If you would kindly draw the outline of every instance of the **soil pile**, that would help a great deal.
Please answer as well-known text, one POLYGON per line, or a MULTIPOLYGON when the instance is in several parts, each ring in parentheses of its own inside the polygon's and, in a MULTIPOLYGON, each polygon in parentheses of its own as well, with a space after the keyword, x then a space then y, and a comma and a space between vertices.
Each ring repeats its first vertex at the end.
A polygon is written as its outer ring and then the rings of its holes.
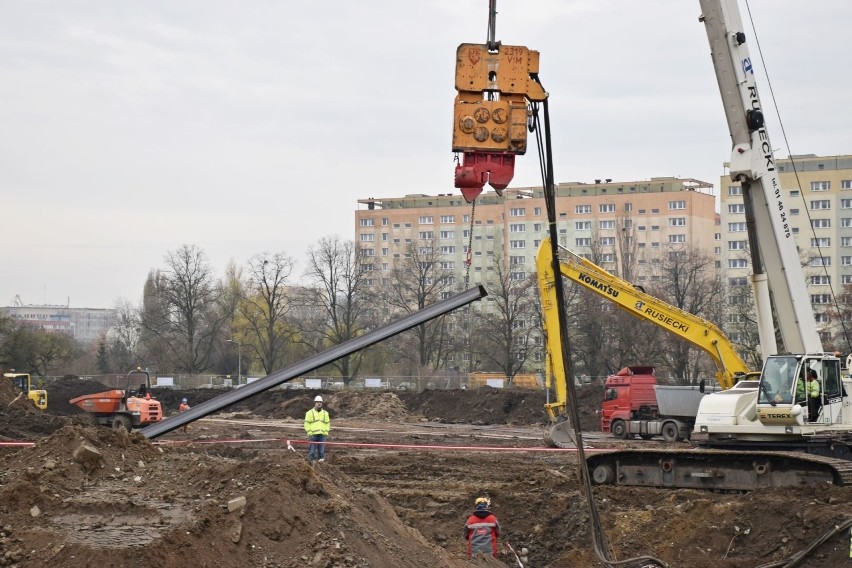
MULTIPOLYGON (((323 393, 334 424, 327 462, 309 468, 300 423, 316 392, 284 388, 241 402, 226 415, 240 420, 209 420, 190 427, 189 433, 171 432, 153 444, 139 434, 82 425, 84 415, 72 406, 68 416, 50 414, 62 400, 84 393, 52 390, 52 405, 47 414, 8 404, 18 393, 5 387, 0 390, 0 424, 4 437, 37 441, 33 447, 0 449, 0 565, 25 568, 82 567, 214 566, 356 568, 518 566, 510 552, 501 558, 468 562, 460 532, 476 496, 490 495, 504 531, 501 543, 529 549, 530 566, 549 568, 602 565, 592 553, 589 513, 574 452, 543 452, 541 437, 544 394, 511 389, 409 392, 337 391, 323 393), (284 438, 293 440, 295 451, 288 450, 284 438)), ((595 500, 613 559, 653 554, 676 568, 747 568, 789 558, 852 515, 852 488, 824 485, 732 493, 595 486, 595 500)), ((799 566, 817 568, 849 564, 849 531, 832 536, 808 553, 799 566)), ((582 414, 596 426, 600 391, 588 386, 577 391, 582 414)), ((169 413, 185 395, 193 406, 218 391, 157 392, 169 413)), ((628 443, 648 447, 665 443, 636 440, 628 443)), ((107 390, 101 385, 83 384, 93 392, 107 390)))

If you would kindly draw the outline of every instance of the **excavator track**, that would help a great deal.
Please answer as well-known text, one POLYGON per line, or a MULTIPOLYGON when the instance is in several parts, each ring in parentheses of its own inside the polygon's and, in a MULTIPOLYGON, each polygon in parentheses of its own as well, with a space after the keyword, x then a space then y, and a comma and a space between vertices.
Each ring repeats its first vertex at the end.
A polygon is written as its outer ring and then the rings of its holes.
POLYGON ((852 487, 852 461, 794 451, 748 451, 705 449, 695 450, 654 450, 630 449, 590 455, 587 460, 594 483, 667 488, 688 488, 730 491, 754 490, 759 488, 801 486, 823 483, 852 487))

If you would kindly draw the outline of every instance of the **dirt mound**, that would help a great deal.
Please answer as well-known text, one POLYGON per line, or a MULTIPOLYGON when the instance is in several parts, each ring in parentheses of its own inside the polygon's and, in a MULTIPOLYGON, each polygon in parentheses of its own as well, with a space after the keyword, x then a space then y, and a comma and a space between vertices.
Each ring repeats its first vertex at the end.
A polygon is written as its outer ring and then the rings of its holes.
POLYGON ((157 448, 140 435, 100 428, 67 427, 32 447, 4 458, 0 475, 0 508, 4 521, 1 555, 10 554, 20 567, 73 566, 104 566, 297 567, 312 566, 373 568, 446 566, 452 568, 466 565, 400 521, 390 504, 377 493, 357 486, 339 469, 311 469, 301 455, 285 451, 272 455, 234 449, 229 456, 198 454, 188 448, 157 448), (85 458, 80 456, 79 447, 85 446, 85 458))
POLYGON ((35 406, 29 398, 9 380, 0 381, 0 441, 28 441, 51 434, 67 424, 67 420, 50 414, 44 413, 35 406))

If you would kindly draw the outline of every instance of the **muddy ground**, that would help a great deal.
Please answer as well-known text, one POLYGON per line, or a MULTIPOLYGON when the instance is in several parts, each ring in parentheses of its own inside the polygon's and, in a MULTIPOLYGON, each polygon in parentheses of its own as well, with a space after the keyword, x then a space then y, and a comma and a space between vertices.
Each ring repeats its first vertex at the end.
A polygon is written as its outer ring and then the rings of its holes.
MULTIPOLYGON (((333 567, 350 568, 519 566, 511 550, 529 549, 528 567, 604 566, 594 555, 587 503, 579 483, 576 453, 544 449, 542 438, 545 421, 543 393, 512 390, 428 391, 423 393, 342 391, 323 393, 333 422, 327 462, 312 469, 307 463, 301 421, 316 392, 275 390, 247 401, 150 442, 142 436, 88 425, 84 415, 65 402, 74 396, 105 390, 100 384, 71 379, 50 385, 50 409, 42 414, 19 399, 11 385, 0 384, 0 443, 35 442, 34 446, 3 445, 0 454, 0 566, 41 567, 333 567), (467 560, 460 532, 475 497, 488 494, 504 530, 500 559, 467 560)), ((764 490, 734 494, 598 486, 593 493, 613 560, 648 554, 677 567, 754 567, 788 559, 852 514, 852 488, 827 486, 764 490)), ((808 553, 798 567, 852 566, 849 532, 834 535, 808 553)), ((601 397, 600 387, 585 387, 578 395, 587 443, 596 447, 618 444, 597 431, 596 409, 601 397)), ((168 416, 184 395, 192 406, 218 394, 214 391, 157 392, 168 416)), ((619 442, 647 447, 664 442, 619 442)), ((654 566, 645 560, 632 566, 654 566)))

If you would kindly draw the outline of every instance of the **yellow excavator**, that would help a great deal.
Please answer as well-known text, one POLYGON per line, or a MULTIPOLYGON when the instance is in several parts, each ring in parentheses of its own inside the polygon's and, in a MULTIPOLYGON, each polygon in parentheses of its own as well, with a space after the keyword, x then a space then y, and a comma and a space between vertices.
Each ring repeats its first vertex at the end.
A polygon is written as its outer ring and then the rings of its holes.
MULTIPOLYGON (((651 322, 702 350, 710 356, 716 367, 715 377, 722 389, 728 389, 749 375, 750 371, 727 336, 713 323, 682 310, 648 294, 590 261, 560 246, 560 269, 561 275, 604 298, 635 317, 651 322)), ((545 239, 539 247, 536 259, 537 274, 546 339, 546 383, 549 388, 552 382, 556 392, 556 400, 545 405, 550 421, 544 437, 549 444, 561 447, 570 447, 574 444, 567 412, 567 395, 565 381, 551 378, 565 376, 558 322, 555 281, 552 259, 552 248, 549 239, 545 239)), ((760 373, 750 373, 754 377, 760 373)))
POLYGON ((3 374, 4 378, 12 380, 15 385, 21 390, 23 395, 25 395, 33 402, 35 406, 41 410, 46 410, 47 406, 47 391, 43 389, 36 389, 32 388, 31 375, 27 373, 17 373, 12 371, 3 374))

